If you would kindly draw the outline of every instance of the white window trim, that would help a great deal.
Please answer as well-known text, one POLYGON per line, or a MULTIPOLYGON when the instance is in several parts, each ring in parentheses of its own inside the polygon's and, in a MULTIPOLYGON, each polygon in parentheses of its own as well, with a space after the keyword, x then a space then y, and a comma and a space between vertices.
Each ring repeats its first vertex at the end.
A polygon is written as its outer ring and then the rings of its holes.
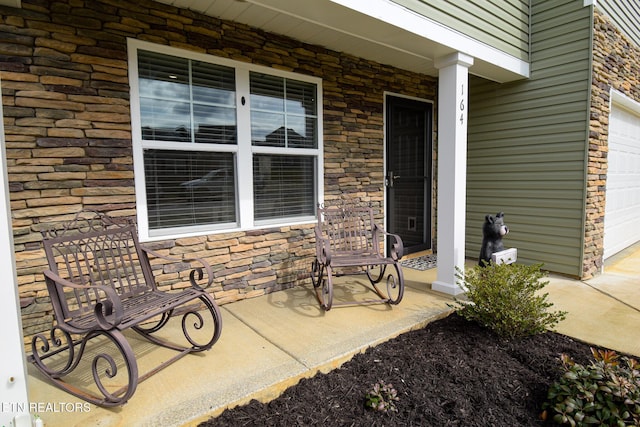
MULTIPOLYGON (((253 220, 253 172, 251 158, 254 153, 313 155, 316 159, 316 187, 318 203, 322 203, 324 195, 324 173, 322 79, 318 78, 224 58, 134 39, 127 39, 128 49, 132 143, 133 151, 134 183, 139 237, 141 241, 149 241, 260 229, 267 226, 289 226, 316 222, 315 215, 288 220, 279 219, 264 221, 253 220), (141 130, 140 103, 138 81, 137 50, 144 50, 227 66, 236 69, 236 89, 237 123, 250 123, 249 72, 257 72, 312 83, 317 86, 317 149, 278 148, 255 146, 251 144, 250 126, 237 126, 237 145, 216 146, 216 151, 234 152, 236 159, 236 177, 238 224, 234 227, 215 225, 203 225, 157 230, 149 230, 143 150, 149 148, 184 148, 183 144, 176 143, 174 147, 168 142, 148 141, 143 143, 141 130), (242 102, 243 95, 245 100, 244 106, 242 102)), ((198 145, 198 151, 207 147, 198 145)))

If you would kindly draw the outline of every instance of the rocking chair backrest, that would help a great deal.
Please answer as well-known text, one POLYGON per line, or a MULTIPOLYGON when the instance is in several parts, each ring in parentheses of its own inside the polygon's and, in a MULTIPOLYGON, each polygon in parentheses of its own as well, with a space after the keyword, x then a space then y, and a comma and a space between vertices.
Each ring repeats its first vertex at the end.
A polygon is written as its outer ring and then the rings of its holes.
POLYGON ((336 255, 369 254, 376 254, 378 247, 378 237, 374 230, 374 221, 372 208, 366 207, 350 206, 348 207, 336 207, 318 208, 318 228, 321 232, 321 235, 329 241, 332 253, 336 255))
MULTIPOLYGON (((68 223, 61 229, 55 229, 44 231, 44 248, 48 261, 49 269, 63 278, 73 283, 92 287, 97 285, 111 287, 122 299, 155 289, 155 283, 152 279, 151 271, 146 267, 148 263, 140 262, 141 257, 147 257, 139 248, 135 226, 129 221, 124 223, 102 214, 90 213, 88 218, 85 212, 68 223)), ((93 311, 95 304, 99 297, 97 289, 75 289, 64 293, 63 289, 48 279, 47 284, 55 314, 60 319, 69 319, 93 311)))

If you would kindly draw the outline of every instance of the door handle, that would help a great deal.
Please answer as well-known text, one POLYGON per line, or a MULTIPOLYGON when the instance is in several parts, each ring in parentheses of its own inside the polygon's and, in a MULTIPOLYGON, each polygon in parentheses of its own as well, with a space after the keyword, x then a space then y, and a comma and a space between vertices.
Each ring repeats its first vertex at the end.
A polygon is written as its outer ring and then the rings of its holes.
POLYGON ((395 175, 394 176, 393 171, 389 171, 385 180, 386 181, 386 185, 391 188, 392 187, 394 186, 394 183, 396 179, 400 178, 400 176, 399 175, 395 175))

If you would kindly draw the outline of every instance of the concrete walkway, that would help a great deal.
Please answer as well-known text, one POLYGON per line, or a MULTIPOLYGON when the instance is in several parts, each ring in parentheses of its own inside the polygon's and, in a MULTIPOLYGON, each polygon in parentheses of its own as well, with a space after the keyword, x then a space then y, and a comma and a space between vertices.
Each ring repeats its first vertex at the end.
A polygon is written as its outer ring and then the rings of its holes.
POLYGON ((550 276, 550 283, 544 290, 549 293, 549 299, 554 305, 553 309, 569 311, 567 317, 556 329, 561 333, 600 347, 611 349, 640 357, 640 244, 636 244, 611 258, 605 264, 604 273, 585 281, 578 281, 556 276, 550 276))
MULTIPOLYGON (((34 368, 29 368, 29 398, 32 403, 58 405, 40 413, 47 427, 68 426, 193 426, 220 413, 227 407, 245 403, 254 398, 266 401, 278 396, 282 391, 305 377, 336 368, 356 354, 407 331, 421 327, 450 313, 451 297, 430 291, 430 286, 436 275, 436 270, 420 271, 405 268, 406 292, 400 305, 391 307, 384 305, 337 307, 326 313, 319 308, 311 286, 301 287, 227 305, 221 307, 224 324, 221 340, 208 353, 188 356, 141 383, 131 401, 121 408, 105 409, 86 404, 48 384, 34 368)), ((550 283, 545 289, 554 308, 571 312, 558 328, 558 332, 601 346, 640 356, 640 245, 608 262, 604 274, 585 282, 554 276, 549 277, 550 283)), ((140 372, 169 357, 170 353, 129 335, 138 354, 140 372)), ((335 301, 351 301, 369 297, 365 286, 357 282, 335 287, 335 301)))

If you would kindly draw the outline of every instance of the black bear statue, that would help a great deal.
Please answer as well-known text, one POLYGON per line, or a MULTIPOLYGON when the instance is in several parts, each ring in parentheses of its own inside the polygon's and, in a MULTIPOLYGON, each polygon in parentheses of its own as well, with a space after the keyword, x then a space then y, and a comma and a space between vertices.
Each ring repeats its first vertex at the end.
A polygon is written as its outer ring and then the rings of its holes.
POLYGON ((486 215, 484 224, 483 225, 483 237, 479 260, 479 265, 484 266, 492 261, 492 253, 503 251, 504 249, 502 238, 510 231, 504 222, 504 212, 498 212, 495 217, 491 215, 486 215))

